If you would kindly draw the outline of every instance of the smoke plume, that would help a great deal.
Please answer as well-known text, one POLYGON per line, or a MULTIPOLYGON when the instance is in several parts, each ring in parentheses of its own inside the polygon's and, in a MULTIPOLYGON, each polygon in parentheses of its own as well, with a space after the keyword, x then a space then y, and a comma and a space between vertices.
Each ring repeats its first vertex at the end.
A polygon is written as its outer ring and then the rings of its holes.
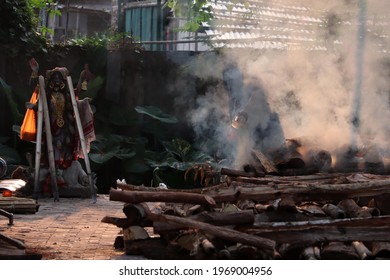
MULTIPOLYGON (((275 50, 269 49, 226 49, 222 55, 209 53, 199 57, 192 65, 199 78, 207 80, 211 77, 223 81, 226 67, 233 64, 241 76, 241 91, 235 91, 242 108, 247 110, 249 123, 253 130, 237 133, 231 126, 232 100, 225 82, 209 88, 205 95, 199 96, 192 105, 188 115, 199 141, 206 150, 232 158, 232 164, 239 165, 246 162, 249 148, 255 147, 265 150, 274 148, 288 138, 298 138, 309 139, 312 144, 333 154, 343 147, 351 145, 366 145, 368 140, 375 143, 383 155, 390 156, 390 148, 388 140, 390 136, 390 79, 389 28, 390 20, 385 13, 390 7, 390 2, 381 0, 373 1, 354 0, 334 1, 316 1, 306 0, 294 1, 281 0, 277 1, 263 1, 260 6, 278 9, 279 13, 292 14, 296 8, 298 15, 322 20, 311 26, 295 26, 294 37, 300 29, 310 30, 313 41, 301 43, 299 47, 279 49, 275 50), (259 142, 254 131, 258 128, 266 133, 259 142), (276 120, 276 127, 271 123, 276 120), (322 47, 316 49, 313 45, 322 47)), ((279 17, 279 24, 284 27, 289 26, 288 18, 279 17)))

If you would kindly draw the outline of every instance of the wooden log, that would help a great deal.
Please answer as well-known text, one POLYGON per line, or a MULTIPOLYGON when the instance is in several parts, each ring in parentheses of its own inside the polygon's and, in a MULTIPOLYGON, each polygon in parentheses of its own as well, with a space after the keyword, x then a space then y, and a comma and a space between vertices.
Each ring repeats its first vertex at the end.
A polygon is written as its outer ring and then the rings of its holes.
POLYGON ((257 201, 268 201, 284 197, 289 197, 297 202, 302 201, 328 201, 339 200, 348 198, 369 197, 390 193, 390 179, 386 179, 384 180, 376 180, 360 183, 339 184, 317 185, 313 184, 299 185, 290 184, 280 185, 268 185, 262 186, 250 184, 243 184, 233 181, 231 184, 231 188, 222 190, 213 197, 216 202, 225 201, 231 202, 240 200, 251 199, 257 201))
POLYGON ((102 218, 101 222, 115 225, 116 226, 122 228, 126 228, 133 225, 127 218, 119 218, 110 216, 106 216, 102 218))
POLYGON ((228 168, 221 168, 220 172, 222 176, 223 175, 226 175, 232 177, 255 177, 257 176, 256 172, 249 172, 242 170, 236 170, 228 168))
POLYGON ((380 258, 389 259, 390 257, 390 242, 384 242, 374 241, 376 242, 372 242, 371 246, 372 248, 371 250, 374 257, 376 258, 380 258))
POLYGON ((297 212, 297 208, 294 200, 289 197, 285 197, 278 200, 278 201, 276 210, 279 212, 296 213, 297 212))
POLYGON ((372 258, 373 255, 371 251, 365 246, 363 242, 357 241, 353 241, 352 244, 353 247, 357 253, 359 255, 360 259, 365 260, 363 259, 368 259, 372 258))
POLYGON ((163 215, 148 213, 148 219, 154 221, 158 221, 162 222, 175 224, 186 227, 200 230, 208 234, 227 240, 248 245, 251 245, 269 252, 273 254, 275 247, 275 242, 270 239, 260 237, 248 234, 224 227, 211 225, 207 223, 196 221, 189 219, 167 215, 163 215))
POLYGON ((275 210, 275 206, 272 204, 262 204, 258 203, 254 205, 256 206, 255 207, 256 213, 261 213, 275 210))
POLYGON ((362 211, 366 211, 372 215, 373 216, 380 216, 381 214, 381 213, 380 209, 375 207, 371 207, 363 206, 362 209, 362 211))
POLYGON ((258 259, 258 251, 256 247, 247 245, 238 245, 237 248, 236 252, 237 256, 241 259, 248 259, 253 260, 258 259))
POLYGON ((315 174, 295 175, 285 176, 267 175, 261 178, 255 177, 235 177, 231 178, 232 181, 236 181, 244 183, 252 184, 265 185, 280 184, 284 185, 286 184, 303 185, 313 184, 319 185, 342 184, 374 181, 378 181, 390 179, 390 176, 386 175, 365 174, 355 173, 317 173, 315 174))
POLYGON ((334 219, 341 219, 346 218, 346 214, 345 213, 342 209, 335 205, 333 204, 327 203, 322 206, 322 209, 326 214, 334 219))
POLYGON ((118 183, 116 185, 118 189, 124 190, 127 191, 137 191, 158 192, 173 192, 196 193, 200 193, 205 194, 217 192, 221 189, 225 189, 229 186, 225 183, 223 183, 207 187, 202 188, 186 189, 165 189, 153 187, 139 186, 134 185, 130 184, 118 183))
POLYGON ((268 174, 274 174, 278 173, 278 169, 277 168, 272 161, 267 158, 262 152, 258 150, 252 149, 252 155, 260 162, 263 167, 265 172, 268 174))
POLYGON ((390 215, 390 202, 389 204, 390 198, 390 194, 385 194, 378 196, 374 197, 374 201, 373 203, 374 207, 379 209, 382 214, 386 215, 390 215))
POLYGON ((151 222, 146 219, 146 214, 144 208, 146 208, 139 205, 129 204, 125 204, 123 208, 123 211, 126 216, 126 218, 121 218, 106 216, 102 219, 102 222, 116 225, 117 227, 126 228, 131 227, 129 226, 137 225, 145 227, 149 227, 153 226, 151 222))
POLYGON ((351 218, 361 217, 365 217, 367 218, 372 217, 371 213, 370 212, 367 208, 362 208, 352 199, 347 199, 340 201, 337 206, 346 213, 346 217, 351 218))
POLYGON ((304 203, 297 208, 304 213, 305 213, 310 216, 317 217, 326 217, 326 214, 320 206, 314 203, 304 203))
MULTIPOLYGON (((336 180, 342 175, 338 174, 337 176, 329 175, 318 176, 298 176, 284 179, 280 177, 254 178, 252 179, 259 179, 257 183, 252 183, 232 181, 229 186, 222 184, 215 186, 201 189, 189 190, 158 190, 155 188, 140 189, 143 191, 147 191, 159 193, 168 192, 200 193, 213 197, 216 202, 235 202, 240 200, 269 201, 284 197, 289 197, 297 202, 302 201, 338 201, 348 198, 377 197, 390 195, 390 180, 389 176, 373 176, 372 179, 363 182, 341 183, 322 183, 326 179, 336 180), (302 179, 307 177, 307 181, 302 179)), ((128 185, 120 185, 120 188, 126 188, 139 190, 139 187, 128 185)), ((381 207, 386 203, 382 203, 380 207, 376 207, 382 211, 386 207, 381 207)), ((235 177, 239 179, 245 177, 235 177)), ((343 177, 340 181, 345 181, 343 177)), ((387 213, 386 209, 383 213, 387 213)))
POLYGON ((201 240, 201 245, 204 251, 207 255, 215 254, 216 253, 216 249, 212 242, 208 239, 204 237, 201 240))
POLYGON ((308 246, 310 247, 305 248, 302 252, 301 254, 303 259, 308 260, 316 260, 318 259, 315 252, 315 248, 312 246, 308 246))
POLYGON ((136 204, 144 202, 164 202, 185 203, 189 203, 207 205, 211 207, 215 207, 216 203, 213 198, 207 195, 198 194, 194 193, 174 192, 157 192, 135 191, 125 191, 121 190, 111 189, 109 194, 110 200, 116 201, 120 201, 128 203, 136 204))
POLYGON ((145 207, 142 207, 142 205, 136 205, 127 203, 127 204, 124 205, 123 210, 123 211, 127 218, 129 222, 133 225, 139 224, 142 221, 146 219, 146 216, 145 207))
MULTIPOLYGON (((283 153, 276 157, 274 155, 273 160, 274 164, 277 169, 279 174, 283 174, 284 170, 288 170, 292 169, 293 170, 300 169, 304 169, 305 167, 305 162, 302 157, 302 155, 298 152, 294 150, 287 150, 283 153)), ((306 173, 308 170, 305 169, 304 172, 306 173)))
POLYGON ((321 250, 321 259, 330 260, 337 260, 341 259, 342 260, 346 259, 355 260, 359 259, 359 256, 351 245, 347 245, 341 242, 331 242, 321 250))
MULTIPOLYGON (((186 218, 192 220, 219 226, 232 225, 246 225, 253 224, 254 220, 254 214, 252 210, 245 210, 237 212, 209 212, 205 211, 196 215, 189 216, 186 218)), ((179 225, 175 224, 156 221, 154 224, 154 228, 156 233, 160 233, 168 231, 181 229, 188 227, 185 225, 179 225)))
POLYGON ((390 216, 379 216, 381 217, 361 218, 351 218, 332 220, 328 220, 324 219, 320 220, 301 221, 273 222, 255 223, 249 227, 238 227, 237 230, 250 234, 272 239, 277 242, 293 244, 314 244, 320 242, 336 241, 345 242, 352 242, 358 240, 362 242, 369 242, 373 240, 380 241, 390 241, 390 216))

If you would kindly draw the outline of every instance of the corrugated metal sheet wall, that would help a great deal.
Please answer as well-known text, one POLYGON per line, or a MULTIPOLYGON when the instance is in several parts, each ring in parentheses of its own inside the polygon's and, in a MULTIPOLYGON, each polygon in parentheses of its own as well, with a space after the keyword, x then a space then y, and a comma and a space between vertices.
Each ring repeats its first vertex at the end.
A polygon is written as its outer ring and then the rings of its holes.
MULTIPOLYGON (((155 6, 139 7, 135 7, 126 9, 125 14, 125 32, 132 33, 135 39, 141 41, 156 41, 164 39, 160 38, 159 34, 163 34, 162 25, 159 21, 161 17, 157 14, 162 10, 155 6)), ((146 49, 151 50, 161 50, 162 46, 150 44, 145 46, 146 49)))

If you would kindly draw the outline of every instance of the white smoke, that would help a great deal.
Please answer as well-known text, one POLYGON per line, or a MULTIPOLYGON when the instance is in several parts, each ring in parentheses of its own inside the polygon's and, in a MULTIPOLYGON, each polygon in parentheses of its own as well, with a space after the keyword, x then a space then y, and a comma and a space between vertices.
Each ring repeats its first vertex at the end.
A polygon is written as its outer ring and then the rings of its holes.
MULTIPOLYGON (((255 79, 260 84, 265 98, 256 106, 257 110, 252 111, 249 118, 260 122, 268 117, 263 114, 277 113, 283 132, 277 137, 288 138, 305 137, 311 139, 318 147, 334 153, 343 146, 350 145, 353 132, 353 115, 358 73, 358 67, 362 67, 360 86, 359 127, 357 144, 363 144, 368 139, 376 144, 383 153, 389 155, 390 149, 388 142, 390 135, 390 55, 387 48, 390 34, 386 33, 390 20, 384 13, 390 9, 390 1, 365 1, 361 0, 339 1, 311 1, 307 0, 295 1, 269 1, 269 5, 281 5, 307 8, 306 12, 309 16, 311 12, 317 16, 322 15, 323 23, 317 31, 317 41, 325 46, 328 50, 269 50, 265 51, 227 50, 221 55, 208 54, 192 65, 201 78, 212 77, 222 79, 224 66, 233 61, 242 74, 244 86, 248 85, 248 81, 255 79), (359 40, 358 36, 359 20, 358 16, 362 1, 366 6, 364 21, 365 33, 364 49, 361 54, 361 65, 357 64, 359 40)), ((251 133, 246 138, 241 135, 234 142, 229 136, 231 132, 228 95, 223 85, 211 88, 204 96, 199 97, 193 105, 189 114, 199 142, 204 141, 204 147, 210 147, 234 153, 235 160, 240 164, 245 162, 248 151, 256 143, 251 133)), ((271 139, 276 142, 285 139, 271 139)))

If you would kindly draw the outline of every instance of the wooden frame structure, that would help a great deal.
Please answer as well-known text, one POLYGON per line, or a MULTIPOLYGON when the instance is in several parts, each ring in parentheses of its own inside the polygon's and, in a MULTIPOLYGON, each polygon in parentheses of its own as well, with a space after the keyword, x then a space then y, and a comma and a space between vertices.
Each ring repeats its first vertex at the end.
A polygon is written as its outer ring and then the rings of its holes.
MULTIPOLYGON (((51 177, 51 184, 54 200, 59 202, 59 196, 54 155, 51 130, 50 125, 50 117, 49 113, 45 87, 45 81, 43 76, 39 76, 39 87, 38 112, 37 127, 35 167, 34 198, 38 199, 40 189, 39 182, 39 178, 41 155, 41 145, 42 141, 43 121, 45 125, 46 139, 48 151, 49 169, 51 177)), ((96 203, 96 191, 94 185, 90 164, 87 151, 84 134, 81 121, 74 90, 71 77, 67 75, 67 81, 74 113, 83 153, 92 196, 92 203, 96 203)))

